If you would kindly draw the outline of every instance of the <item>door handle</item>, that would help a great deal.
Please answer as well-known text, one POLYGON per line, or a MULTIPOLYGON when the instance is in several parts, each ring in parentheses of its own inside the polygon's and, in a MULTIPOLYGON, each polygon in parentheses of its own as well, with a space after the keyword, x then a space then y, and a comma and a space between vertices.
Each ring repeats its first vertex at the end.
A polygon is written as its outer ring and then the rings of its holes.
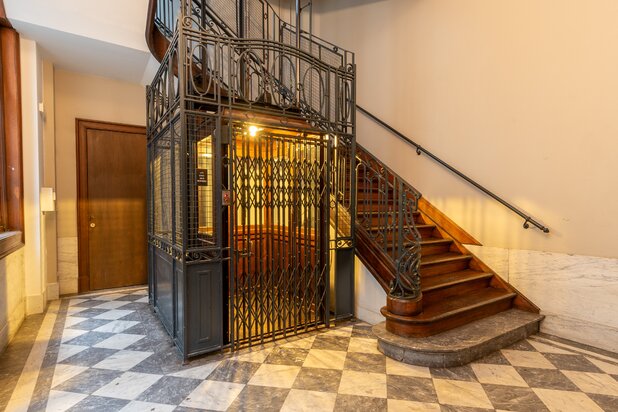
POLYGON ((94 216, 89 216, 89 223, 90 221, 89 226, 90 228, 94 228, 96 227, 96 223, 93 221, 95 220, 94 216))
POLYGON ((95 228, 96 226, 97 225, 93 222, 89 224, 90 228, 95 228))

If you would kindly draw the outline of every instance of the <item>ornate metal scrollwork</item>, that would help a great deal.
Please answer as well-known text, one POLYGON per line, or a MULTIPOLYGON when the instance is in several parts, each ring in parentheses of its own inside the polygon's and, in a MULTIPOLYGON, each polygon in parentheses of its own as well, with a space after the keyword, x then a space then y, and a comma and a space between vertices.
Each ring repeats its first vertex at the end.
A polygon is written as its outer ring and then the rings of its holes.
POLYGON ((415 224, 414 218, 420 193, 409 185, 377 159, 361 148, 357 157, 358 191, 360 199, 357 200, 357 208, 358 220, 367 235, 382 251, 391 261, 395 269, 395 277, 390 286, 389 296, 401 299, 416 299, 421 293, 419 272, 421 255, 421 238, 415 224))

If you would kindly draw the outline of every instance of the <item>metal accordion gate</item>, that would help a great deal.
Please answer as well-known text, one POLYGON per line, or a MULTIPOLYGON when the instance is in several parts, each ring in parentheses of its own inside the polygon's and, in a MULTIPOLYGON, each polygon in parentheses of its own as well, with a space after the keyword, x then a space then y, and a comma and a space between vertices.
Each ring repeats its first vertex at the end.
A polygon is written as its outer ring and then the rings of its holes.
POLYGON ((229 339, 233 349, 303 332, 329 323, 329 225, 331 156, 332 142, 328 135, 304 133, 275 129, 239 128, 234 128, 229 146, 228 185, 230 198, 229 221, 230 262, 229 269, 229 339))

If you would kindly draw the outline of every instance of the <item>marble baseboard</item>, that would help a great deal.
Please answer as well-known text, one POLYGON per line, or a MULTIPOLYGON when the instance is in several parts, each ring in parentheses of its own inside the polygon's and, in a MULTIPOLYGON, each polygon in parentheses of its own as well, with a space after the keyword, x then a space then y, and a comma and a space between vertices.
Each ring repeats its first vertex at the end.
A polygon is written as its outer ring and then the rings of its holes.
POLYGON ((78 289, 78 248, 77 237, 64 237, 62 238, 58 238, 57 248, 58 258, 58 275, 59 291, 60 295, 64 295, 68 294, 77 293, 78 289))
POLYGON ((358 319, 373 325, 384 321, 384 317, 378 312, 373 311, 357 305, 355 309, 355 317, 358 319))
POLYGON ((546 318, 541 327, 541 332, 560 337, 573 341, 613 352, 618 354, 618 329, 605 325, 554 314, 546 313, 546 318))
POLYGON ((0 260, 0 352, 16 334, 26 315, 25 281, 24 252, 23 248, 0 260))
POLYGON ((469 246, 470 250, 489 266, 538 306, 546 318, 541 327, 541 331, 607 350, 618 352, 618 319, 615 315, 616 296, 618 296, 618 259, 535 251, 469 246))
POLYGON ((59 299, 60 294, 59 291, 59 284, 57 283, 48 283, 47 286, 47 296, 48 300, 55 300, 59 299))
POLYGON ((371 324, 376 324, 384 321, 384 317, 381 315, 380 310, 386 303, 386 293, 378 283, 370 272, 358 258, 355 258, 355 314, 356 318, 371 324))

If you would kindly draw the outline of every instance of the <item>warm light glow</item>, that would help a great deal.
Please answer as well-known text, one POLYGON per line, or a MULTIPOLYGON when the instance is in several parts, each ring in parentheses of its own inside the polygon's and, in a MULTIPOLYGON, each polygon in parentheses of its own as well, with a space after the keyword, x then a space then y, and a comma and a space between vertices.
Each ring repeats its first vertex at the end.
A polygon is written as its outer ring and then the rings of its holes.
POLYGON ((203 153, 199 155, 202 157, 208 158, 212 158, 212 154, 210 153, 203 153))
POLYGON ((255 137, 257 134, 257 133, 259 130, 257 126, 252 125, 248 127, 249 133, 249 134, 251 137, 255 137))

